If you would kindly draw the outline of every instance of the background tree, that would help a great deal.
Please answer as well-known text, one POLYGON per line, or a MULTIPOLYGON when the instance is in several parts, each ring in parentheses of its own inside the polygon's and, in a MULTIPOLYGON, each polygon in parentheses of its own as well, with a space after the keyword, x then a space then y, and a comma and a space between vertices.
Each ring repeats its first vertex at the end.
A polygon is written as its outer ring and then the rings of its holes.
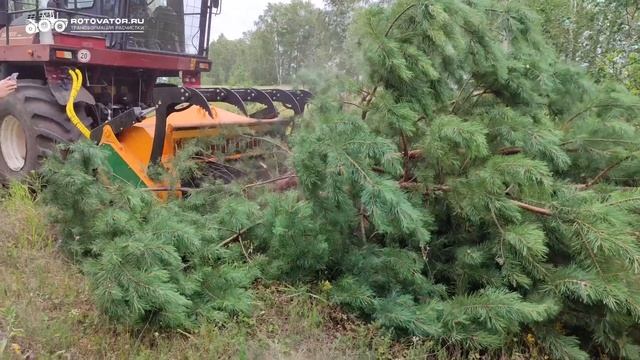
POLYGON ((622 81, 633 91, 637 92, 637 76, 631 67, 636 63, 638 56, 638 43, 640 39, 640 13, 640 4, 633 0, 618 0, 608 1, 586 0, 567 1, 555 0, 533 0, 530 5, 543 17, 542 23, 547 37, 551 40, 558 51, 565 59, 585 67, 594 74, 598 80, 612 79, 622 81))
POLYGON ((211 43, 211 49, 213 65, 211 72, 203 74, 203 79, 206 83, 219 85, 226 84, 235 85, 250 80, 245 66, 245 62, 241 60, 245 57, 247 51, 248 43, 242 39, 238 40, 229 40, 222 33, 218 39, 211 43))
POLYGON ((327 30, 328 24, 324 11, 307 1, 296 0, 285 4, 269 4, 255 25, 255 29, 244 34, 243 38, 238 40, 228 40, 222 36, 210 45, 210 56, 215 65, 213 74, 207 77, 207 81, 216 84, 221 84, 272 85, 290 84, 295 80, 298 73, 305 68, 316 67, 330 63, 336 54, 331 50, 332 42, 330 38, 332 34, 327 30))
POLYGON ((321 10, 316 8, 309 1, 295 0, 288 4, 269 4, 265 12, 256 23, 256 33, 264 34, 268 39, 268 43, 274 53, 275 67, 277 79, 277 84, 290 83, 298 72, 306 66, 312 66, 325 63, 327 53, 323 50, 326 46, 324 37, 325 19, 321 10))

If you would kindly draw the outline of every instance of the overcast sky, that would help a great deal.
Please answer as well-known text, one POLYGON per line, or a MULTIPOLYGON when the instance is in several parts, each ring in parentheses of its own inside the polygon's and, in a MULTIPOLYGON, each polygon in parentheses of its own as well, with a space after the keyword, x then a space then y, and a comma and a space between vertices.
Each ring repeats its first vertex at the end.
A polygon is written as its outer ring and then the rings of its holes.
MULTIPOLYGON (((243 33, 254 28, 254 24, 265 9, 269 3, 287 3, 291 0, 222 0, 222 13, 213 19, 212 28, 212 40, 216 40, 221 33, 230 39, 237 39, 241 37, 243 33)), ((323 0, 308 0, 319 7, 323 7, 323 0)))

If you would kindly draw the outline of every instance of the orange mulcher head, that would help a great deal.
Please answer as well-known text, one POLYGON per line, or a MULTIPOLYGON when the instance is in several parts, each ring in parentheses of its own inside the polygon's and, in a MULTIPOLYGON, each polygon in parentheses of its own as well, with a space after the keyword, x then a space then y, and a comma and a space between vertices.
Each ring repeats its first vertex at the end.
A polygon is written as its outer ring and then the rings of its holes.
MULTIPOLYGON (((152 164, 158 164, 162 159, 167 143, 173 143, 171 136, 172 126, 167 125, 169 116, 175 113, 182 112, 194 107, 198 109, 197 113, 199 117, 204 118, 209 122, 213 122, 214 114, 205 98, 196 90, 182 87, 166 86, 155 88, 153 92, 155 107, 148 109, 132 108, 91 131, 91 139, 105 148, 109 151, 109 162, 116 177, 137 186, 155 188, 163 185, 150 178, 147 173, 147 167, 152 164), (150 114, 155 111, 155 116, 150 114)), ((169 146, 167 151, 172 151, 173 147, 169 146)))

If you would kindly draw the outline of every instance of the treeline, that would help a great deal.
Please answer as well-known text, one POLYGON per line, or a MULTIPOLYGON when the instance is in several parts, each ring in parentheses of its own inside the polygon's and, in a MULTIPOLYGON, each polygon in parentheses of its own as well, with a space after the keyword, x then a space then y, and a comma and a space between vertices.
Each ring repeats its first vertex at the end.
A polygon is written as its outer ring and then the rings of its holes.
POLYGON ((599 81, 613 80, 622 82, 635 94, 640 94, 640 54, 639 50, 640 38, 639 26, 640 22, 640 3, 636 0, 577 0, 573 1, 557 0, 534 0, 529 4, 542 18, 543 30, 548 38, 563 58, 587 69, 599 81))
MULTIPOLYGON (((222 35, 212 43, 210 55, 214 63, 213 71, 204 77, 207 84, 244 85, 262 85, 289 84, 295 81, 300 70, 322 68, 345 69, 353 65, 351 57, 352 51, 347 50, 345 43, 356 12, 371 5, 389 2, 383 1, 349 0, 325 0, 325 8, 321 9, 304 0, 294 0, 285 4, 270 4, 256 23, 255 29, 246 33, 241 39, 231 40, 222 35)), ((623 82, 633 93, 640 94, 640 51, 639 12, 640 2, 633 0, 600 1, 596 0, 533 0, 527 4, 537 12, 543 26, 544 34, 561 57, 586 69, 599 81, 613 80, 623 82)))
POLYGON ((296 0, 286 4, 270 4, 256 23, 255 29, 244 34, 243 39, 231 40, 222 35, 211 44, 210 56, 215 65, 212 72, 205 75, 205 82, 212 84, 245 85, 263 85, 286 84, 294 82, 298 73, 305 68, 316 68, 320 66, 344 67, 344 54, 343 47, 352 17, 355 10, 370 2, 358 0, 326 0, 326 9, 320 9, 308 1, 296 0))

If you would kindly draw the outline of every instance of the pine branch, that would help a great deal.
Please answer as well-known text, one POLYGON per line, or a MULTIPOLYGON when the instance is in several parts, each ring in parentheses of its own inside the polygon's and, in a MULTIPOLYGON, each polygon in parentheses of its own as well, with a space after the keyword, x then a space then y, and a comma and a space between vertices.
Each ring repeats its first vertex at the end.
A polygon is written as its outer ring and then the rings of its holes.
POLYGON ((367 220, 364 205, 360 205, 360 226, 361 238, 363 242, 363 244, 366 244, 367 239, 366 234, 366 226, 365 221, 367 220))
POLYGON ((244 244, 242 240, 242 235, 240 234, 238 234, 238 237, 237 237, 241 247, 243 253, 247 262, 251 262, 251 260, 245 248, 244 244))
POLYGON ((459 91, 458 95, 456 97, 450 110, 450 113, 455 113, 455 110, 457 106, 461 99, 460 98, 468 84, 473 80, 473 77, 469 76, 459 91))
POLYGON ((376 93, 378 90, 378 86, 376 85, 371 92, 367 97, 364 104, 362 113, 361 118, 364 122, 365 121, 369 111, 369 107, 371 103, 375 97, 376 93))
POLYGON ((512 155, 514 155, 522 153, 525 150, 521 147, 506 147, 498 150, 498 154, 507 156, 512 155))
POLYGON ((364 108, 360 105, 356 104, 352 102, 347 101, 343 101, 343 104, 349 105, 359 108, 357 109, 362 109, 364 108))
MULTIPOLYGON (((595 254, 588 241, 585 237, 583 232, 580 230, 580 236, 576 236, 582 242, 598 272, 598 273, 603 274, 603 272, 597 260, 596 254, 595 254)), ((596 229, 595 229, 590 225, 578 219, 574 219, 575 224, 580 224, 584 227, 590 230, 594 233, 601 233, 596 229)))
POLYGON ((229 244, 238 239, 247 232, 254 227, 263 223, 260 221, 247 227, 241 230, 232 236, 228 238, 222 242, 218 244, 218 248, 224 247, 229 244))
POLYGON ((566 141, 560 144, 560 146, 564 146, 575 143, 575 142, 580 141, 604 142, 616 143, 629 144, 636 145, 640 144, 640 142, 621 139, 605 138, 583 138, 581 139, 575 139, 566 141))
POLYGON ((406 135, 403 131, 400 131, 401 137, 401 141, 403 152, 403 180, 404 182, 408 181, 410 177, 409 160, 410 160, 409 153, 409 146, 408 141, 406 135))
POLYGON ((372 181, 368 174, 362 168, 355 160, 344 151, 343 152, 345 156, 358 170, 365 178, 369 183, 372 183, 372 181))
POLYGON ((415 3, 409 6, 396 17, 392 22, 385 33, 385 35, 383 36, 387 37, 390 33, 393 28, 400 19, 403 16, 410 10, 418 5, 419 4, 415 3))
POLYGON ((240 135, 240 136, 263 141, 270 143, 286 152, 287 154, 292 155, 292 154, 291 150, 281 143, 280 143, 269 138, 263 137, 253 136, 244 134, 240 135))
MULTIPOLYGON (((498 150, 497 154, 506 156, 515 155, 522 153, 525 150, 521 147, 506 147, 498 150)), ((414 160, 420 159, 424 157, 424 150, 413 149, 415 150, 409 150, 408 152, 404 152, 397 155, 405 157, 409 159, 414 160)))
MULTIPOLYGON (((546 216, 550 216, 554 215, 553 211, 549 209, 535 206, 514 199, 510 199, 511 202, 520 208, 527 211, 540 215, 546 216)), ((428 195, 432 192, 448 192, 452 191, 451 187, 444 185, 429 186, 424 195, 428 195)), ((417 190, 422 188, 422 184, 413 182, 400 182, 399 185, 402 189, 413 190, 417 190)))
POLYGON ((588 112, 593 109, 600 108, 607 108, 624 107, 631 106, 635 107, 638 105, 624 104, 596 104, 588 106, 586 108, 578 112, 567 120, 563 125, 563 129, 568 130, 572 122, 580 116, 588 112))
POLYGON ((243 191, 253 187, 257 187, 262 186, 276 182, 289 179, 296 178, 298 177, 297 174, 288 174, 283 176, 251 184, 247 185, 243 187, 243 191))
MULTIPOLYGON (((640 197, 631 197, 633 198, 629 198, 616 201, 607 203, 606 205, 609 206, 618 206, 618 205, 626 203, 635 201, 639 201, 640 203, 640 197)), ((639 189, 637 188, 633 188, 633 190, 628 190, 631 191, 635 191, 639 189)), ((640 233, 637 234, 640 235, 640 233)))
POLYGON ((586 184, 581 184, 576 187, 580 190, 586 190, 590 188, 596 184, 603 178, 611 171, 615 168, 633 157, 633 155, 631 154, 613 163, 603 170, 593 179, 586 184))
POLYGON ((538 207, 528 204, 515 200, 511 199, 510 201, 522 209, 526 210, 533 213, 540 215, 548 216, 552 216, 553 214, 554 213, 550 210, 545 208, 538 207))

